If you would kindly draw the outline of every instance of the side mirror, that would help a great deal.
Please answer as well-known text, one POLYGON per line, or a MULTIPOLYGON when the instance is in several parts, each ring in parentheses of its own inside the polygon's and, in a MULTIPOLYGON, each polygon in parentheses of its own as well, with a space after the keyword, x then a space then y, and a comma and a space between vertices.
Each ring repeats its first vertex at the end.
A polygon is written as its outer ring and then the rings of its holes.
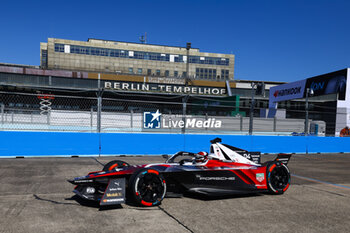
POLYGON ((164 154, 161 156, 165 159, 168 159, 170 157, 166 154, 164 154))

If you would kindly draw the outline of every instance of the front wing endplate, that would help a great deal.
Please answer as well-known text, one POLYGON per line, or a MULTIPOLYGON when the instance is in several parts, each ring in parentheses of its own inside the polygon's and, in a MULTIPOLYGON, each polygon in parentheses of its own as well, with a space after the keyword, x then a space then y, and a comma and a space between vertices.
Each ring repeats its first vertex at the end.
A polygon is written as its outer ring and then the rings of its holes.
POLYGON ((109 205, 113 205, 125 203, 125 178, 120 178, 118 179, 112 179, 110 180, 106 190, 100 202, 101 207, 102 206, 109 205))

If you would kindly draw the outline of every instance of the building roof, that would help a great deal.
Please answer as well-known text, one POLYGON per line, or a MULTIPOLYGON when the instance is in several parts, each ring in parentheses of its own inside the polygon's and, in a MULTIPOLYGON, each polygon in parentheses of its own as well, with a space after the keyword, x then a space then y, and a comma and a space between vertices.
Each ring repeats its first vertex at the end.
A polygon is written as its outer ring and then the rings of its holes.
MULTIPOLYGON (((110 42, 123 43, 132 44, 143 45, 148 46, 146 45, 155 46, 167 47, 174 48, 181 48, 186 49, 186 47, 178 46, 172 46, 166 45, 154 44, 144 43, 130 42, 122 41, 110 40, 102 39, 92 38, 88 38, 87 42, 90 42, 90 40, 106 41, 110 42)), ((191 49, 194 49, 199 50, 199 48, 195 48, 191 47, 191 49)))

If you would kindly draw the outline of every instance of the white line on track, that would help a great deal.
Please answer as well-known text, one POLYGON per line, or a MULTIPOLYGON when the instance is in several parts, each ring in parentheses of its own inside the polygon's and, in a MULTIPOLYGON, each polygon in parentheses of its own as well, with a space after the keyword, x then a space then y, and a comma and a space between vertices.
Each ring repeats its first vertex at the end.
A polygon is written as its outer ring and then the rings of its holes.
POLYGON ((350 187, 348 186, 337 184, 325 181, 323 181, 315 179, 302 176, 293 174, 291 174, 291 176, 306 180, 318 183, 325 184, 337 187, 339 188, 350 189, 350 187))

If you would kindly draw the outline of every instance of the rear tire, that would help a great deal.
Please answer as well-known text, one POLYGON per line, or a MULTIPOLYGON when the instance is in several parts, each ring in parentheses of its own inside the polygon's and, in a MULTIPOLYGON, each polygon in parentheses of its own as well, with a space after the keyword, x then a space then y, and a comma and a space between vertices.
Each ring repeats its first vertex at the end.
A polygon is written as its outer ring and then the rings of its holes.
POLYGON ((129 184, 129 190, 131 195, 134 199, 137 205, 144 206, 153 206, 160 205, 162 200, 163 200, 166 193, 166 182, 161 174, 157 170, 153 169, 142 169, 135 173, 130 177, 129 184))
POLYGON ((115 160, 111 161, 105 165, 104 164, 103 171, 109 171, 113 170, 117 168, 121 168, 131 166, 128 163, 120 160, 115 160))
POLYGON ((283 194, 288 188, 290 184, 290 173, 288 167, 282 163, 278 161, 274 161, 267 165, 267 170, 266 174, 267 180, 267 186, 270 194, 283 194))

